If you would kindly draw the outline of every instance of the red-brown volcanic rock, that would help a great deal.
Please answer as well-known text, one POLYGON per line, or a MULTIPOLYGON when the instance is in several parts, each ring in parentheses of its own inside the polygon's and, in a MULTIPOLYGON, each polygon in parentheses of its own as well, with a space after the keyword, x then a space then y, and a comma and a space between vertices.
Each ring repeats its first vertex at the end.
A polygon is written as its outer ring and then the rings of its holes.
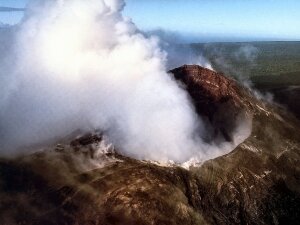
POLYGON ((249 105, 247 100, 249 96, 248 92, 234 80, 221 74, 197 65, 184 65, 184 66, 171 70, 170 73, 174 74, 175 78, 183 83, 191 97, 197 111, 200 115, 208 118, 214 130, 214 137, 217 135, 222 134, 226 140, 231 141, 232 139, 231 135, 236 125, 236 121, 238 117, 246 112, 249 105))

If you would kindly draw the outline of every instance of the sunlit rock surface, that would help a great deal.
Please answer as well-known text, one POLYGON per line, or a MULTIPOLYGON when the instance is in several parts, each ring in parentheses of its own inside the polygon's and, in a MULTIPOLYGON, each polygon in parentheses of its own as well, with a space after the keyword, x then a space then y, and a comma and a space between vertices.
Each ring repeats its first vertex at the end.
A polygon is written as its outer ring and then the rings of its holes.
POLYGON ((121 156, 100 134, 91 134, 78 137, 72 141, 45 148, 31 155, 21 156, 15 159, 0 159, 0 220, 3 225, 25 224, 48 225, 60 224, 75 225, 152 224, 225 224, 299 224, 300 218, 300 124, 298 119, 284 109, 256 99, 249 90, 245 89, 235 81, 215 72, 196 66, 185 66, 171 71, 176 79, 180 80, 189 93, 199 114, 207 119, 214 127, 216 133, 221 133, 229 142, 231 129, 230 125, 241 113, 252 117, 252 135, 229 154, 206 162, 189 170, 176 166, 163 167, 149 162, 136 160, 121 156))

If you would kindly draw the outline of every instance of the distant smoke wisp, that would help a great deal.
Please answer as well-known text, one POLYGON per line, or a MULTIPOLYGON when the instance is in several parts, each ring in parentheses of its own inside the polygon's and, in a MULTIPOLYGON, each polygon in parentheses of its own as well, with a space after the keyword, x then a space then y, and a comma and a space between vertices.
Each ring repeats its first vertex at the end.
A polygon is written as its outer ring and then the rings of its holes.
POLYGON ((248 79, 251 74, 251 69, 255 67, 257 59, 259 55, 259 49, 254 46, 250 44, 230 45, 229 43, 212 45, 208 43, 205 47, 208 57, 212 59, 213 64, 216 69, 221 71, 229 75, 235 76, 237 79, 241 80, 248 79))
POLYGON ((1 53, 0 64, 1 68, 0 75, 0 132, 1 150, 3 154, 11 154, 14 149, 65 135, 79 128, 87 131, 97 129, 105 131, 118 150, 127 155, 140 159, 183 162, 195 157, 204 160, 226 153, 232 149, 209 146, 200 139, 205 130, 201 120, 197 116, 186 92, 178 86, 171 76, 166 73, 166 53, 160 49, 157 38, 151 37, 147 38, 139 32, 131 21, 123 17, 121 13, 125 3, 121 0, 31 0, 25 13, 25 17, 20 25, 9 32, 11 36, 0 40, 8 47, 1 53))
POLYGON ((179 36, 181 35, 175 32, 162 30, 158 29, 159 30, 154 30, 146 32, 146 36, 155 36, 159 37, 160 43, 160 47, 168 54, 166 55, 167 61, 167 69, 173 69, 177 67, 181 66, 185 64, 191 64, 200 65, 204 67, 209 69, 213 69, 210 63, 201 53, 194 51, 190 45, 186 44, 185 37, 179 36))

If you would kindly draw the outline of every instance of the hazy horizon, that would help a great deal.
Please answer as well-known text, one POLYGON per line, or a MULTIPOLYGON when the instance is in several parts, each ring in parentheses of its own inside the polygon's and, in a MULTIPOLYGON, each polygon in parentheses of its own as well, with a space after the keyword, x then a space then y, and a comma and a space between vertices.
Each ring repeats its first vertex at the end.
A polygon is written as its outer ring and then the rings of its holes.
MULTIPOLYGON (((197 1, 191 0, 176 0, 172 1, 166 0, 154 0, 150 1, 146 0, 127 0, 124 12, 124 16, 131 18, 138 28, 146 32, 157 30, 161 30, 176 36, 178 42, 237 42, 260 41, 300 41, 300 15, 297 10, 300 9, 300 2, 295 0, 279 1, 281 0, 265 0, 267 1, 251 0, 242 1, 234 0, 228 0, 224 1, 216 0, 212 1, 204 0, 197 1)), ((7 0, 0 0, 0 22, 6 24, 15 24, 19 22, 23 15, 22 9, 25 7, 28 0, 17 0, 13 1, 7 0)))

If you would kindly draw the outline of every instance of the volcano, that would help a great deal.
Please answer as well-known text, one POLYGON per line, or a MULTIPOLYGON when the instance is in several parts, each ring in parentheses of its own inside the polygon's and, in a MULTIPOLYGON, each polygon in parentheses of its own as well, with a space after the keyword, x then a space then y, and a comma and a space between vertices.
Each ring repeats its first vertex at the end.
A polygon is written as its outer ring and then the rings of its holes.
POLYGON ((216 137, 221 135, 228 141, 232 141, 234 137, 232 137, 234 130, 238 124, 239 117, 247 117, 247 114, 251 114, 250 102, 254 100, 247 92, 247 90, 240 85, 234 80, 227 77, 223 74, 195 65, 186 65, 170 71, 170 73, 174 75, 174 77, 185 85, 188 92, 191 97, 197 112, 202 117, 207 118, 214 132, 211 138, 215 139, 216 137))
POLYGON ((229 154, 202 163, 190 166, 188 170, 175 164, 167 165, 133 159, 122 155, 110 145, 106 143, 102 133, 86 134, 70 139, 65 139, 53 147, 46 147, 30 155, 9 159, 0 159, 0 220, 2 225, 12 225, 17 224, 52 225, 56 224, 75 225, 99 224, 103 225, 126 224, 186 224, 298 224, 300 219, 300 135, 300 121, 279 105, 257 99, 252 92, 237 81, 222 74, 194 65, 186 65, 169 72, 188 93, 197 112, 211 128, 206 141, 220 140, 231 142, 234 138, 234 132, 239 120, 252 119, 252 133, 229 154))

